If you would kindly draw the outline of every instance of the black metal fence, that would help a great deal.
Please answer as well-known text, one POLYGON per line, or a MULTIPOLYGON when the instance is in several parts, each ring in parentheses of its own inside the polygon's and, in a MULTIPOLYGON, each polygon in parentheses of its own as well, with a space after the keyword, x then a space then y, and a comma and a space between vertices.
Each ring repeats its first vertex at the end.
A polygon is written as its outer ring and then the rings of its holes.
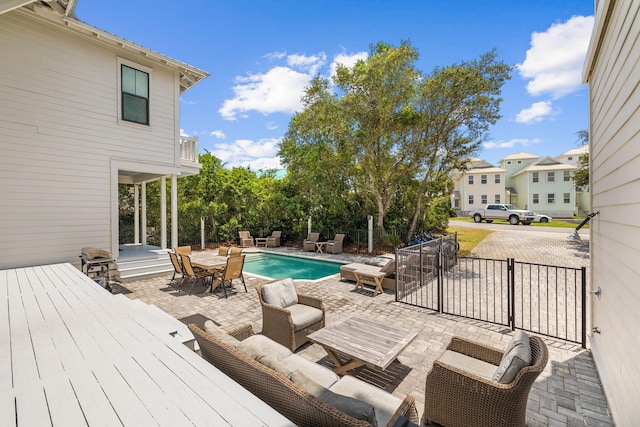
POLYGON ((397 301, 437 311, 443 313, 503 325, 513 329, 520 329, 586 346, 586 267, 576 268, 522 262, 518 262, 511 258, 505 260, 459 257, 451 253, 452 244, 447 242, 449 236, 440 239, 396 250, 397 276, 396 297, 397 301))

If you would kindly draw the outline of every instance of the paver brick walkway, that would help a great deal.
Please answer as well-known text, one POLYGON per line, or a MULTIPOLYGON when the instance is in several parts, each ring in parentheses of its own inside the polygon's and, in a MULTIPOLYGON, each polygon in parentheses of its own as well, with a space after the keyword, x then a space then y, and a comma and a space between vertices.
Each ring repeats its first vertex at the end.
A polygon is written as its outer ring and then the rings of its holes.
MULTIPOLYGON (((384 373, 363 367, 353 374, 401 397, 408 394, 414 395, 420 416, 423 411, 426 376, 434 361, 444 350, 453 335, 459 335, 503 349, 513 334, 504 327, 449 316, 396 302, 393 294, 388 292, 374 297, 371 292, 354 290, 354 283, 340 281, 338 275, 316 282, 297 282, 298 292, 323 298, 327 314, 327 323, 332 323, 343 317, 354 314, 387 324, 418 332, 418 337, 399 355, 399 363, 394 363, 384 373)), ((527 422, 529 426, 612 426, 613 422, 591 354, 577 346, 560 341, 545 339, 549 349, 549 363, 532 388, 527 405, 527 422)), ((171 275, 126 282, 127 295, 157 306, 178 319, 198 313, 212 319, 227 330, 249 322, 256 333, 260 331, 262 314, 254 286, 262 280, 246 274, 248 293, 239 284, 227 300, 221 293, 212 295, 202 293, 191 295, 173 290, 166 285, 171 275)), ((572 241, 567 239, 567 234, 526 231, 500 231, 492 234, 479 245, 471 255, 489 258, 515 258, 520 261, 545 263, 574 267, 588 266, 588 240, 572 241)), ((332 363, 320 345, 308 344, 297 351, 300 355, 330 367, 332 363)), ((305 252, 304 255, 341 259, 352 262, 358 258, 345 254, 332 256, 305 252)), ((288 248, 276 248, 281 252, 301 253, 288 248)))

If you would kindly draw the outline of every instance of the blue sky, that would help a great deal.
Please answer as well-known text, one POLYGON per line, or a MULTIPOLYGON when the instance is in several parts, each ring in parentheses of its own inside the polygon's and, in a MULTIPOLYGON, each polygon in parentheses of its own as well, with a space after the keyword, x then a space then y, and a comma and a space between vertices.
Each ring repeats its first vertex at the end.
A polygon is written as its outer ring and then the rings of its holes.
POLYGON ((279 167, 277 151, 306 84, 317 72, 329 77, 336 62, 348 65, 368 54, 370 45, 382 41, 396 46, 403 40, 410 40, 421 54, 416 67, 427 74, 437 67, 474 59, 495 47, 501 60, 517 67, 503 89, 502 117, 492 129, 478 156, 494 164, 507 155, 523 151, 542 156, 556 156, 577 146, 576 132, 588 128, 588 106, 587 87, 581 83, 582 69, 593 24, 593 0, 512 0, 494 1, 464 0, 364 1, 194 0, 186 2, 127 0, 94 1, 80 0, 75 11, 80 19, 99 28, 209 72, 210 76, 183 94, 181 98, 181 128, 184 134, 199 136, 201 153, 207 149, 230 166, 249 166, 254 170, 279 167))

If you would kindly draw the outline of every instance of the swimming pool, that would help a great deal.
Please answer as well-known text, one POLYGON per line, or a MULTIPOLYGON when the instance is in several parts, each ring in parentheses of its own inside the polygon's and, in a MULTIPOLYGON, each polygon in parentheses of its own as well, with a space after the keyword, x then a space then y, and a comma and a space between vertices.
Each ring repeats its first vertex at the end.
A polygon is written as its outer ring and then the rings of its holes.
POLYGON ((336 262, 312 259, 269 253, 258 253, 254 254, 247 254, 243 270, 248 273, 254 274, 268 278, 285 278, 289 277, 298 280, 316 280, 321 278, 339 273, 341 264, 336 262))

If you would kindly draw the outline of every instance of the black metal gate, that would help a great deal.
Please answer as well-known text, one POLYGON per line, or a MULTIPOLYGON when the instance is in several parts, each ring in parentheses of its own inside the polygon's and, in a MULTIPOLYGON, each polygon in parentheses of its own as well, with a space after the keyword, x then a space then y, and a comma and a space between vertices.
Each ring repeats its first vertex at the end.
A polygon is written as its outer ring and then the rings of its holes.
POLYGON ((507 326, 513 330, 517 328, 547 336, 581 344, 584 349, 586 345, 586 267, 577 268, 519 262, 511 258, 504 260, 463 257, 458 257, 456 235, 453 235, 396 250, 396 301, 422 307, 443 313, 507 326))

